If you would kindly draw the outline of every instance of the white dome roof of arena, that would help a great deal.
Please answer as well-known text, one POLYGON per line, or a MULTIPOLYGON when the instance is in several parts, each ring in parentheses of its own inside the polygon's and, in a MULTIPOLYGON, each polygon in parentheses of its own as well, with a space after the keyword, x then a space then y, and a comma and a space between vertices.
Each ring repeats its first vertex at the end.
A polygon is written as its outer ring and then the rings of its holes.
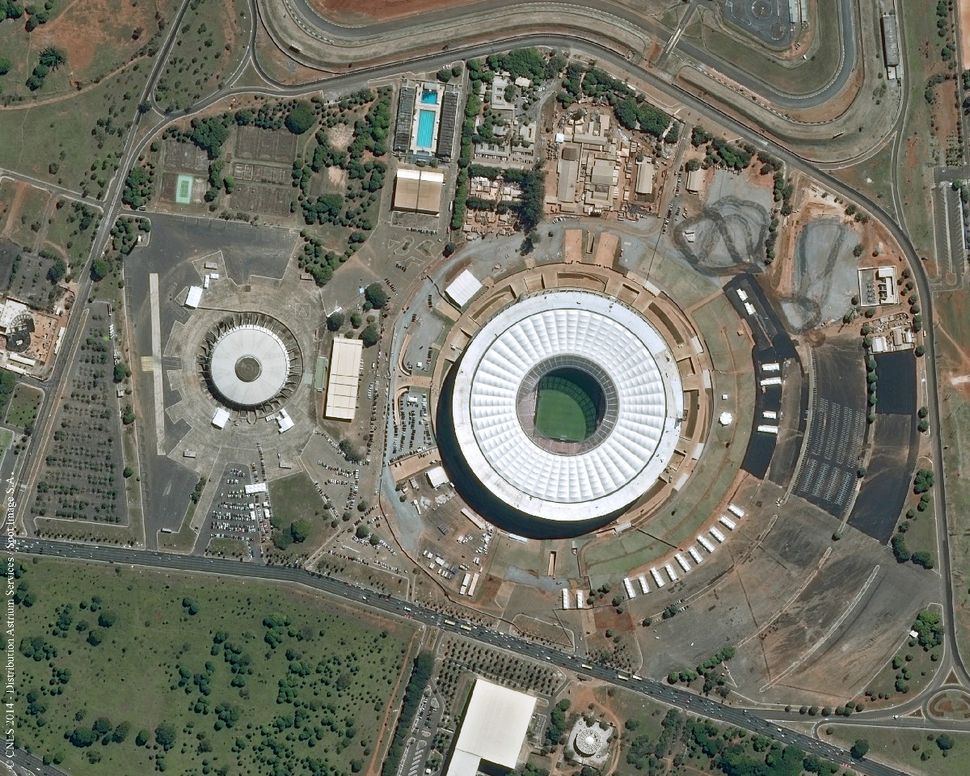
POLYGON ((455 436, 466 463, 482 485, 515 510, 549 521, 575 522, 604 517, 622 510, 648 491, 666 467, 674 451, 683 414, 683 393, 678 369, 665 341, 648 320, 616 299, 586 290, 557 290, 526 297, 504 309, 482 327, 466 349, 455 378, 452 403, 455 436), (601 402, 595 431, 586 440, 562 442, 540 438, 530 412, 539 400, 536 387, 546 375, 577 368, 599 385, 601 402))
POLYGON ((225 399, 239 406, 254 407, 273 399, 283 388, 287 380, 290 364, 286 346, 280 337, 268 328, 252 324, 238 324, 222 334, 212 347, 209 359, 209 369, 214 386, 225 399))

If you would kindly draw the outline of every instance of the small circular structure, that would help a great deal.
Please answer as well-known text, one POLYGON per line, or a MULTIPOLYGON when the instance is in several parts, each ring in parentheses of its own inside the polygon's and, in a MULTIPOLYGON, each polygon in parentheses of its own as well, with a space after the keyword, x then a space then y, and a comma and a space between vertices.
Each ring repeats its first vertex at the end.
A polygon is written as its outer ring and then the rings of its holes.
POLYGON ((242 314, 224 319, 205 337, 200 361, 205 380, 215 398, 230 408, 245 410, 265 408, 287 397, 292 391, 302 370, 302 360, 299 349, 291 333, 280 322, 262 314, 242 314))
POLYGON ((586 757, 591 757, 596 755, 605 741, 605 736, 598 735, 594 729, 590 728, 584 728, 586 729, 576 735, 574 742, 574 748, 580 754, 586 757))
POLYGON ((578 523, 618 513, 648 491, 671 461, 685 407, 679 371, 664 339, 644 316, 613 298, 592 291, 565 289, 527 296, 500 311, 477 332, 459 362, 450 401, 454 435, 462 458, 479 483, 513 510, 543 521, 578 523))

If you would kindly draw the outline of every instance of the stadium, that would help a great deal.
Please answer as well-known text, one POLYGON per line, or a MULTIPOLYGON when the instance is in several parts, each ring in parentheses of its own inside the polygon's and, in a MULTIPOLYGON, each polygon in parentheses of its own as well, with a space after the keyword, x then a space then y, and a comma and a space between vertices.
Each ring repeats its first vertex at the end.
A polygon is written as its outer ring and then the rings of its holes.
POLYGON ((299 347, 291 332, 279 321, 260 313, 242 313, 224 318, 207 333, 203 340, 199 361, 203 377, 212 396, 226 407, 237 410, 275 411, 293 391, 302 373, 302 359, 299 347))
POLYGON ((493 314, 471 340, 445 382, 438 406, 438 436, 444 459, 464 497, 492 520, 522 535, 575 535, 612 519, 652 489, 672 459, 685 410, 679 369, 663 337, 646 317, 611 296, 587 290, 557 289, 525 296, 493 314))

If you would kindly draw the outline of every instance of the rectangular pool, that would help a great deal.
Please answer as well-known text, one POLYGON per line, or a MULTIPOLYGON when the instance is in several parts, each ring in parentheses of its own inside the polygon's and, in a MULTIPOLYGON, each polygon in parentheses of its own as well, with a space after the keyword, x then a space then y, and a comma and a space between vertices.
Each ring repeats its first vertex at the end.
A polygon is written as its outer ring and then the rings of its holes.
POLYGON ((434 128, 436 116, 436 112, 429 110, 420 110, 418 118, 417 143, 417 147, 423 149, 431 149, 434 136, 434 128))
POLYGON ((438 105, 438 95, 437 91, 431 90, 422 90, 421 100, 420 100, 422 104, 438 105))

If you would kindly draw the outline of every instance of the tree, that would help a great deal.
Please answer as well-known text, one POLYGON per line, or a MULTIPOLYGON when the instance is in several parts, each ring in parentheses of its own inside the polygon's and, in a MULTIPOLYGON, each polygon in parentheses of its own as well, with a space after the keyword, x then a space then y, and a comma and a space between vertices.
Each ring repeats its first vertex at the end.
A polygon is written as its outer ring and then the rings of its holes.
POLYGON ((362 523, 363 524, 358 525, 355 531, 355 536, 360 539, 366 539, 370 534, 370 530, 368 526, 362 523))
POLYGON ((171 749, 175 742, 176 738, 176 730, 171 724, 163 722, 155 729, 155 739, 158 745, 162 747, 166 752, 171 749))
POLYGON ((389 297, 383 285, 379 282, 374 282, 366 287, 364 293, 365 298, 373 308, 380 309, 384 308, 389 301, 389 297))
POLYGON ((67 268, 65 262, 58 258, 53 263, 48 270, 47 277, 52 285, 57 285, 66 275, 67 268))
POLYGON ((316 115, 312 105, 305 101, 298 101, 287 116, 284 122, 287 129, 292 133, 296 135, 304 134, 307 131, 316 123, 316 115))
POLYGON ((12 66, 11 62, 8 58, 4 57, 0 57, 0 75, 4 75, 8 73, 12 66))
POLYGON ((936 743, 940 750, 945 752, 953 748, 954 744, 954 739, 948 734, 944 733, 937 736, 936 743))
POLYGON ((91 273, 91 277, 96 283, 107 276, 110 270, 110 266, 106 260, 102 258, 97 258, 92 262, 91 273))
POLYGON ((868 752, 870 748, 868 741, 865 739, 857 739, 852 746, 850 750, 850 754, 853 759, 859 760, 863 759, 868 752))
POLYGON ((337 310, 330 314, 327 318, 327 327, 329 331, 334 332, 338 331, 343 325, 345 321, 345 316, 343 311, 337 310))
POLYGON ((371 323, 362 330, 360 337, 365 347, 371 347, 377 344, 380 340, 380 333, 379 329, 375 324, 371 323))

